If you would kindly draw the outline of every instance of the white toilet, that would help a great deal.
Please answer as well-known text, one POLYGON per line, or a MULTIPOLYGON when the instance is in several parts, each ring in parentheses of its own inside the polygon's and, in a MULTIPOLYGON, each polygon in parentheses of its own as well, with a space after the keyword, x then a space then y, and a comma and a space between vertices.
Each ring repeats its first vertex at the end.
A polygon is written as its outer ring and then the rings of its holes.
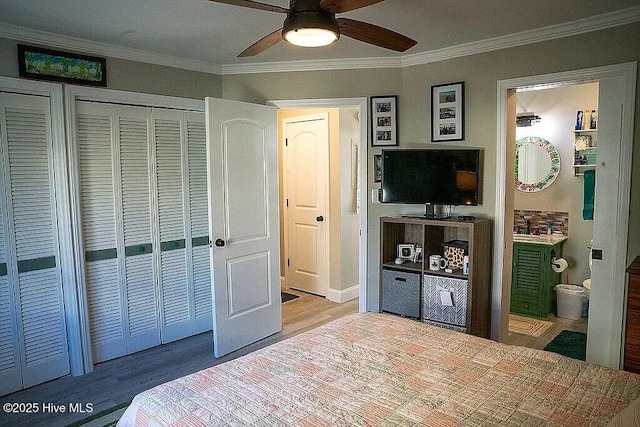
MULTIPOLYGON (((583 285, 585 291, 585 295, 588 300, 590 298, 590 294, 591 278, 588 278, 584 280, 582 285, 583 285)), ((588 261, 590 272, 592 268, 592 246, 589 246, 589 261, 588 261)))

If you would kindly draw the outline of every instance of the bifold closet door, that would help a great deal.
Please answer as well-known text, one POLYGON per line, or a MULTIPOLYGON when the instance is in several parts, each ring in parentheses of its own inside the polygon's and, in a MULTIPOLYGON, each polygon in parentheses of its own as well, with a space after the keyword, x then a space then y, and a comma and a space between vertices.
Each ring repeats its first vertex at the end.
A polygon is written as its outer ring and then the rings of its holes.
POLYGON ((64 309, 57 227, 51 122, 49 99, 45 97, 0 93, 0 395, 66 375, 70 372, 64 309))
POLYGON ((155 244, 160 248, 158 269, 159 273, 161 337, 163 344, 211 329, 211 308, 208 245, 208 237, 200 225, 207 224, 206 191, 206 146, 203 114, 172 110, 152 109, 153 125, 154 160, 157 195, 158 240, 155 244))
POLYGON ((157 311, 157 298, 152 239, 150 183, 151 178, 149 157, 150 111, 145 108, 79 102, 77 106, 77 132, 83 241, 85 254, 85 280, 94 363, 110 359, 160 344, 160 328, 157 311))
POLYGON ((206 135, 204 113, 184 112, 184 119, 186 137, 187 165, 188 208, 187 217, 189 225, 188 229, 191 245, 189 253, 189 278, 193 285, 194 299, 193 324, 193 334, 201 333, 212 329, 212 309, 209 241, 208 230, 207 162, 206 157, 206 135))
POLYGON ((85 256, 85 274, 94 362, 99 362, 212 329, 207 226, 206 157, 203 115, 172 110, 131 107, 85 102, 77 102, 78 148, 81 197, 82 227, 85 256))

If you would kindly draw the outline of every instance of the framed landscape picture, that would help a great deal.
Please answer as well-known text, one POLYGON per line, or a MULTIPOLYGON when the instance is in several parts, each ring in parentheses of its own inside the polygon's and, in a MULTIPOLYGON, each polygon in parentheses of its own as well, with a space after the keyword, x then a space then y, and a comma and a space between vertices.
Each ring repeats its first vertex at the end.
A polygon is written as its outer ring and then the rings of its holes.
POLYGON ((464 139, 464 82, 459 82, 441 85, 431 86, 431 110, 432 138, 432 142, 449 141, 460 141, 464 139))
POLYGON ((371 102, 372 146, 394 146, 398 145, 397 132, 397 96, 387 96, 385 97, 372 97, 371 102))
POLYGON ((35 47, 18 44, 19 77, 35 79, 96 86, 106 86, 106 59, 102 58, 35 47))

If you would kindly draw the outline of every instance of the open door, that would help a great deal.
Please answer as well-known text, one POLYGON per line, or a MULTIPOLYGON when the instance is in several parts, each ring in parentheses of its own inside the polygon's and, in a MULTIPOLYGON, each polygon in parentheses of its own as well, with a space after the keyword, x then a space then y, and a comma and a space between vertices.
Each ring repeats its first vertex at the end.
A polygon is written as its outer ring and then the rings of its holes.
POLYGON ((285 216, 287 231, 287 275, 286 279, 288 287, 326 297, 328 290, 329 272, 328 221, 328 193, 329 117, 328 113, 294 117, 284 120, 284 134, 286 141, 284 149, 286 196, 286 212, 285 216))
POLYGON ((209 208, 209 236, 211 248, 214 352, 217 358, 280 331, 282 325, 279 268, 278 172, 277 165, 277 113, 276 108, 206 97, 208 194, 209 208))
POLYGON ((624 305, 624 272, 626 268, 627 232, 616 238, 621 225, 620 217, 628 215, 628 204, 625 210, 618 201, 629 196, 620 192, 629 191, 619 184, 624 179, 621 168, 623 123, 624 106, 625 79, 618 77, 599 79, 598 124, 598 152, 595 179, 595 199, 591 283, 586 361, 614 368, 619 368, 621 349, 620 338, 623 334, 621 319, 624 305))

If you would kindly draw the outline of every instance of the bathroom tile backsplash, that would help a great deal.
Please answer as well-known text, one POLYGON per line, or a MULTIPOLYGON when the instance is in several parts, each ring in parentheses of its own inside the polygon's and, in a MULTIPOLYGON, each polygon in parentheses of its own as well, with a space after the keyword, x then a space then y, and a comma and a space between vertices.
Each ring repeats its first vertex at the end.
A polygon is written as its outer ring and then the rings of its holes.
POLYGON ((547 234, 547 222, 550 221, 553 223, 553 231, 556 232, 561 231, 564 235, 568 235, 569 225, 569 212, 542 211, 516 210, 514 212, 514 232, 517 233, 522 230, 526 230, 527 226, 527 221, 530 221, 530 226, 531 230, 537 229, 540 234, 547 234))

